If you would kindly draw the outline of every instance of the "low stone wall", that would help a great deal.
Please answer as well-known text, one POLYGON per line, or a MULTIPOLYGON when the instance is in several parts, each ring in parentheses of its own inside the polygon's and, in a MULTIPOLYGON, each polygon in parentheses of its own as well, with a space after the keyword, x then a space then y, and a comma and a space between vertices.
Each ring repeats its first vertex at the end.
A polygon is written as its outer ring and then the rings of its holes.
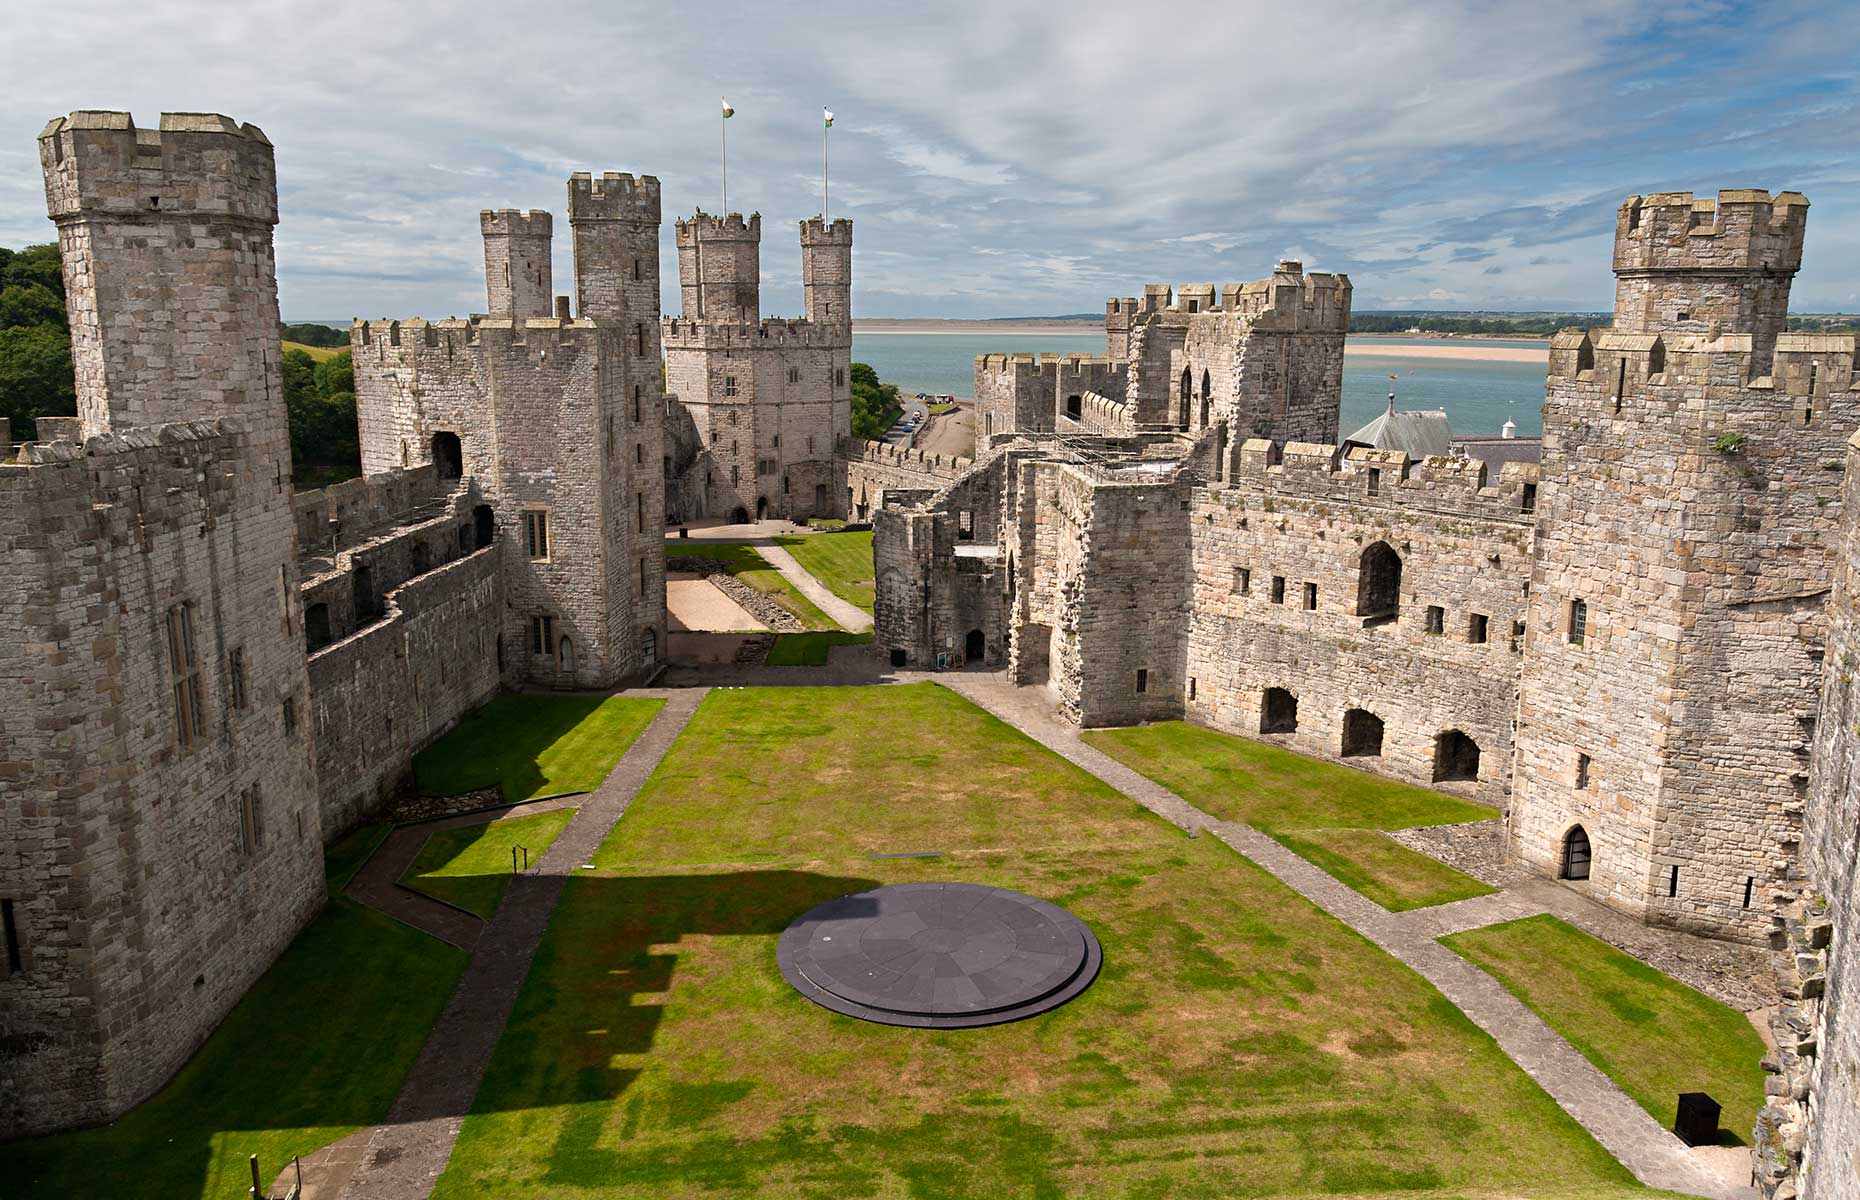
POLYGON ((772 631, 794 633, 805 632, 805 625, 771 598, 735 578, 723 562, 703 557, 682 555, 668 560, 668 573, 700 574, 772 631))

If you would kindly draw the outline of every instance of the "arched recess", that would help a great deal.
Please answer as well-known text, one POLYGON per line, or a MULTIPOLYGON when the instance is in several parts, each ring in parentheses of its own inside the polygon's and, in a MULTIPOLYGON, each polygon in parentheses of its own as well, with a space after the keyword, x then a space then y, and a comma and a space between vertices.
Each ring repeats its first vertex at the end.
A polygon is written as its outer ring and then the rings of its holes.
POLYGON ((1461 730, 1449 729, 1437 734, 1433 775, 1434 782, 1463 781, 1474 781, 1478 779, 1480 752, 1477 742, 1461 730))
POLYGON ((1372 712, 1359 708, 1346 711, 1343 722, 1341 745, 1341 755, 1348 757, 1376 757, 1381 755, 1384 735, 1384 724, 1381 718, 1372 712))
POLYGON ((1590 876, 1592 858, 1590 841, 1585 829, 1579 824, 1572 827, 1563 838, 1559 878, 1570 880, 1587 880, 1590 876))
POLYGON ((456 480, 462 476, 462 448, 459 436, 454 432, 441 430, 434 433, 431 440, 431 459, 440 480, 456 480))
POLYGON ((1265 689, 1262 699, 1260 722, 1260 731, 1264 734, 1289 734, 1297 731, 1298 705, 1296 697, 1286 689, 1274 687, 1265 689))
POLYGON ((1201 381, 1200 410, 1199 428, 1205 428, 1209 425, 1211 400, 1211 378, 1209 370, 1203 369, 1201 381))
POLYGON ((1400 555, 1385 542, 1378 541, 1366 548, 1359 557, 1359 581, 1357 615, 1366 619, 1391 619, 1398 615, 1402 568, 1400 555))

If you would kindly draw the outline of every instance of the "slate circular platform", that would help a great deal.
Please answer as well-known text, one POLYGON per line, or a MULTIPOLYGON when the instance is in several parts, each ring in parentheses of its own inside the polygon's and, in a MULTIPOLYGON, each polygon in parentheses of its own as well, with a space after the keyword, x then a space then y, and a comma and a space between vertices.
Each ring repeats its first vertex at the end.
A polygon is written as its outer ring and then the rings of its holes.
POLYGON ((1059 906, 1018 892, 972 884, 928 883, 889 886, 850 894, 814 908, 794 921, 778 940, 777 960, 784 977, 804 996, 830 1010, 880 1023, 925 1028, 975 1027, 1014 1021, 1050 1010, 1080 994, 1095 978, 1103 961, 1101 947, 1089 927, 1059 906))

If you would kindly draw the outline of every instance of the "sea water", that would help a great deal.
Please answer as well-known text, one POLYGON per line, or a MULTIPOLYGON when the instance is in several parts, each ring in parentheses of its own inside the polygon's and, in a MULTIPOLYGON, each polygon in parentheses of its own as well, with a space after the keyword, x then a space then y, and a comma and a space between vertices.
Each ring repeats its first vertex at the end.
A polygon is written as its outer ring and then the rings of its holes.
MULTIPOLYGON (((1382 356, 1354 352, 1345 357, 1340 434, 1348 434, 1384 410, 1392 384, 1399 409, 1445 409, 1454 433, 1497 435, 1506 419, 1514 421, 1520 437, 1540 434, 1545 368, 1543 363, 1480 361, 1443 357, 1382 356)), ((883 381, 895 383, 906 393, 924 392, 969 398, 973 395, 974 356, 985 353, 1105 353, 1103 335, 964 334, 854 334, 853 359, 870 364, 883 381)), ((1353 347, 1384 345, 1442 346, 1438 339, 1413 338, 1354 338, 1353 347)), ((1478 340, 1478 346, 1547 348, 1544 341, 1478 340)))

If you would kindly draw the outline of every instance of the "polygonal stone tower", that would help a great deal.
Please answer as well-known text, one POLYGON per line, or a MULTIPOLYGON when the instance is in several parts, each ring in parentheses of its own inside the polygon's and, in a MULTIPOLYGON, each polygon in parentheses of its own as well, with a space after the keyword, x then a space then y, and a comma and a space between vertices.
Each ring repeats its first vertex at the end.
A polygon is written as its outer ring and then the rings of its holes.
MULTIPOLYGON (((577 309, 579 316, 621 319, 652 314, 654 327, 659 309, 659 232, 661 217, 659 181, 653 177, 609 172, 596 176, 580 171, 568 180, 568 214, 573 236, 577 309)), ((656 369, 658 331, 650 330, 656 369)))
POLYGON ((820 215, 801 222, 801 236, 805 319, 820 325, 840 324, 851 325, 852 221, 843 218, 829 223, 820 215))
POLYGON ((1649 921, 1754 942, 1769 932, 1768 891, 1780 881, 1799 841, 1830 567, 1826 546, 1837 524, 1842 443, 1860 420, 1851 339, 1784 333, 1790 281, 1800 262, 1807 203, 1799 194, 1736 190, 1712 202, 1681 193, 1631 198, 1621 207, 1616 239, 1617 307, 1612 329, 1560 333, 1553 343, 1546 394, 1539 522, 1517 722, 1517 759, 1509 834, 1515 854, 1545 873, 1583 880, 1596 895, 1649 921))
POLYGON ((759 260, 760 214, 715 216, 699 211, 692 217, 675 223, 675 237, 679 256, 682 312, 686 319, 721 324, 755 324, 759 317, 759 260))
POLYGON ((504 209, 482 211, 480 215, 485 257, 488 312, 490 316, 523 318, 552 316, 552 215, 546 211, 504 209))

